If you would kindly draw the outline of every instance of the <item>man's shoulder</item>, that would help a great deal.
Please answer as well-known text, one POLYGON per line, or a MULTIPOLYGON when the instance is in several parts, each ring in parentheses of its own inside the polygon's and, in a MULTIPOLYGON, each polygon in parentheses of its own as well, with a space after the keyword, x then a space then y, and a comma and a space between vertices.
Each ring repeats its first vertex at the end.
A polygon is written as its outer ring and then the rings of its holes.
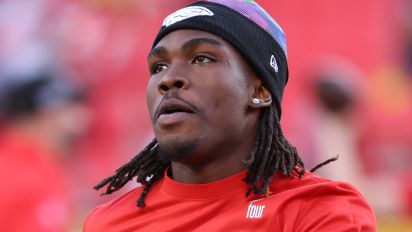
POLYGON ((323 189, 324 190, 328 189, 332 190, 335 189, 339 191, 346 189, 347 190, 352 190, 358 193, 356 189, 352 185, 348 183, 336 181, 321 177, 313 173, 309 172, 305 172, 304 175, 300 176, 295 172, 290 176, 284 176, 280 174, 275 176, 270 186, 271 191, 276 194, 280 194, 284 192, 307 192, 307 191, 311 192, 315 190, 319 191, 323 189))
POLYGON ((270 195, 284 196, 282 198, 302 202, 298 204, 307 204, 310 202, 314 203, 328 199, 330 204, 341 204, 341 202, 352 201, 355 199, 362 202, 365 207, 369 209, 370 208, 366 200, 360 192, 352 185, 348 183, 339 181, 334 181, 306 171, 305 174, 300 177, 295 173, 287 177, 278 174, 273 180, 270 186, 269 191, 270 195))
POLYGON ((353 226, 350 228, 365 228, 365 231, 374 231, 375 220, 375 216, 373 211, 361 193, 354 187, 348 183, 326 179, 312 173, 306 172, 300 179, 297 174, 290 177, 277 176, 274 180, 270 188, 273 195, 284 200, 286 206, 285 210, 295 215, 295 220, 294 224, 298 231, 306 231, 307 228, 316 228, 320 231, 330 231, 337 226, 353 226))
POLYGON ((103 229, 105 228, 100 228, 100 225, 102 225, 108 220, 120 212, 126 212, 135 210, 137 207, 137 201, 144 186, 139 186, 121 195, 106 203, 99 205, 92 210, 85 221, 83 231, 100 231, 96 228, 103 229))

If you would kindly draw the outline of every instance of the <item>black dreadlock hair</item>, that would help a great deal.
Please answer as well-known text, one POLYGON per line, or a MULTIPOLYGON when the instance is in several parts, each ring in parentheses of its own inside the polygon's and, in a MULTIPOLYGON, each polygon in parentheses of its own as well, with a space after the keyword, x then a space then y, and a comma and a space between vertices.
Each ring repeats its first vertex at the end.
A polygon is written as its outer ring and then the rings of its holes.
MULTIPOLYGON (((260 115, 260 123, 254 146, 249 158, 242 162, 248 169, 244 181, 250 186, 246 194, 248 197, 253 190, 253 194, 266 194, 273 177, 277 172, 281 172, 285 176, 291 176, 293 171, 297 173, 299 178, 304 174, 305 170, 304 164, 302 160, 299 156, 295 147, 290 144, 284 136, 281 129, 279 119, 277 115, 275 102, 269 107, 263 108, 260 115)), ((151 187, 163 177, 167 168, 170 166, 170 161, 161 160, 158 156, 158 144, 156 139, 155 139, 129 162, 117 169, 114 175, 105 179, 93 188, 97 190, 107 185, 106 191, 102 194, 110 194, 118 190, 135 177, 137 182, 142 184, 144 188, 137 202, 137 207, 145 207, 145 199, 151 187)))

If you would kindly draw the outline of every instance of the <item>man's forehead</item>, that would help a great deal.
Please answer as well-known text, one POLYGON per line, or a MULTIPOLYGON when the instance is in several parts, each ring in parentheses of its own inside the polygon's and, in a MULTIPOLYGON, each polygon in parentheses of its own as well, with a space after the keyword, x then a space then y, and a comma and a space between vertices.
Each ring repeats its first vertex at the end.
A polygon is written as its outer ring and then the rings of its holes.
POLYGON ((217 41, 221 44, 224 44, 223 39, 211 33, 205 31, 188 29, 181 29, 169 33, 162 38, 157 45, 158 46, 164 46, 164 45, 172 42, 176 42, 180 44, 184 44, 188 41, 199 38, 203 38, 212 40, 217 41))

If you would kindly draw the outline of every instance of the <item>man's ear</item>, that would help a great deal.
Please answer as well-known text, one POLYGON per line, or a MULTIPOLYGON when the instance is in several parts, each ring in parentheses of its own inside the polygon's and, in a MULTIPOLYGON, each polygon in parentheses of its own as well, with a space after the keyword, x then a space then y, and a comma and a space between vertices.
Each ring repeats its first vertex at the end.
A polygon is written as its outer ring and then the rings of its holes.
POLYGON ((267 88, 262 85, 256 87, 253 95, 251 99, 250 100, 250 107, 255 108, 260 108, 270 106, 272 102, 272 99, 271 94, 267 88))

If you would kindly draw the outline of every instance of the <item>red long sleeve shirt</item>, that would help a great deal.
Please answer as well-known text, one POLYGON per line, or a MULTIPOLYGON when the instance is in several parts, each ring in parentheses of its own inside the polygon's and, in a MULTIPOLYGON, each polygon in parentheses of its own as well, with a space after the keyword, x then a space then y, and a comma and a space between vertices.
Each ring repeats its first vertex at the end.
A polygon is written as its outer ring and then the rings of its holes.
POLYGON ((146 199, 146 208, 136 208, 136 202, 142 190, 141 186, 108 203, 98 207, 89 215, 84 226, 84 232, 92 232, 163 231, 177 232, 188 231, 293 231, 301 232, 310 231, 376 231, 374 214, 364 197, 350 185, 321 178, 308 172, 299 180, 296 175, 290 178, 276 176, 271 184, 269 196, 255 196, 245 197, 248 185, 242 181, 245 175, 244 171, 233 176, 214 182, 206 184, 186 184, 177 182, 166 176, 157 184, 153 186, 146 199))

